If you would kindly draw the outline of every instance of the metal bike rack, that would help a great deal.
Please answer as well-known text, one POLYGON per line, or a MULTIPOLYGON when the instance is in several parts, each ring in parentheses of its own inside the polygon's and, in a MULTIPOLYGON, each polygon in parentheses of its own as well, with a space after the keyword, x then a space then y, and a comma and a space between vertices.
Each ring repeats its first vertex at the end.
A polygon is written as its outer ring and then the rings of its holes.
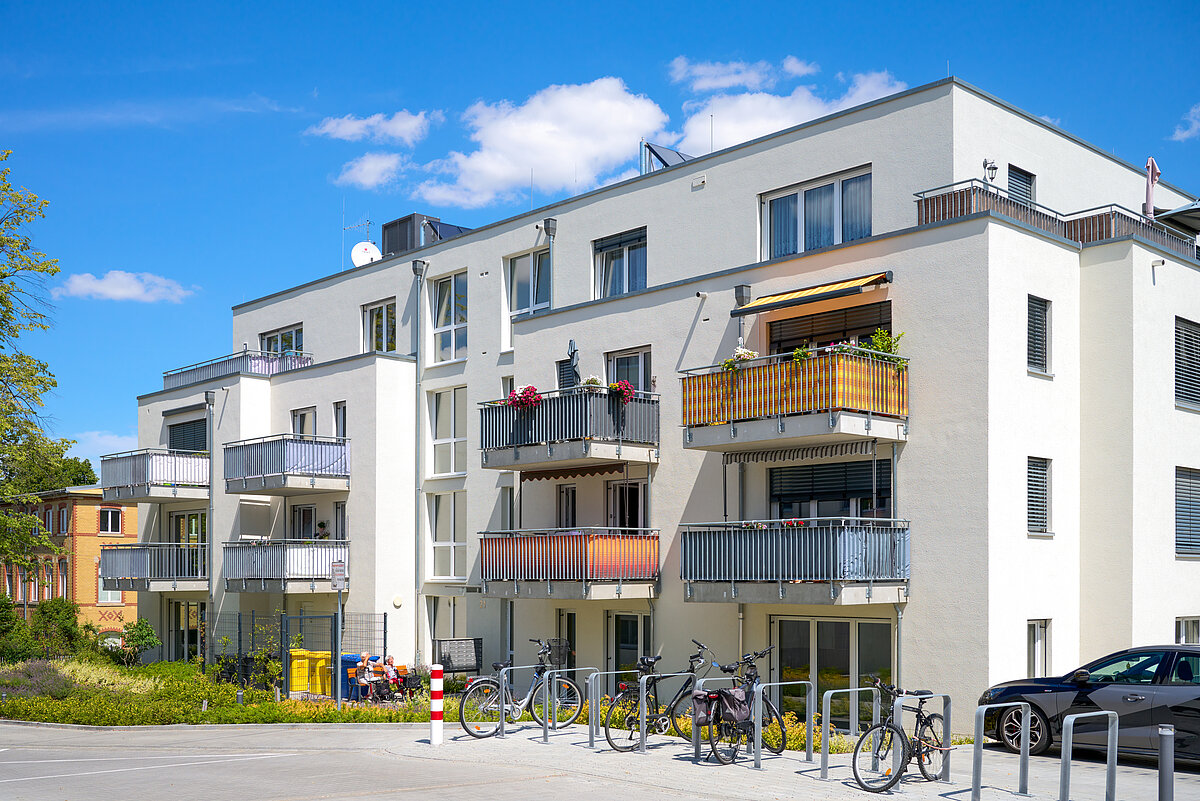
POLYGON ((582 671, 600 672, 594 667, 585 667, 583 668, 564 668, 548 671, 544 677, 544 685, 547 689, 547 704, 550 708, 550 714, 543 714, 543 732, 542 743, 549 743, 549 729, 558 730, 557 712, 558 708, 558 698, 552 681, 562 674, 575 673, 582 671), (554 725, 550 726, 550 717, 554 718, 554 725))
POLYGON ((691 676, 695 681, 696 675, 694 671, 666 674, 647 674, 639 677, 639 726, 641 739, 638 751, 642 754, 647 754, 647 683, 650 678, 662 679, 676 677, 691 676))
POLYGON ((1106 762, 1105 801, 1116 801, 1116 771, 1118 732, 1118 712, 1108 710, 1074 714, 1066 716, 1063 723, 1059 793, 1060 801, 1069 801, 1070 785, 1070 775, 1074 727, 1076 721, 1080 719, 1103 717, 1108 719, 1108 728, 1106 744, 1106 762))
POLYGON ((636 674, 637 670, 625 670, 621 671, 596 672, 589 675, 585 678, 585 693, 588 698, 588 713, 589 717, 588 726, 588 742, 589 748, 595 748, 595 743, 600 731, 601 724, 599 710, 601 694, 598 679, 604 677, 636 674))
MULTIPOLYGON (((812 696, 815 691, 815 684, 810 681, 788 681, 784 682, 761 683, 754 688, 752 713, 754 717, 754 767, 761 770, 762 732, 762 715, 763 697, 765 689, 773 687, 804 685, 806 689, 805 699, 807 714, 806 747, 806 761, 813 762, 812 736, 815 712, 812 703, 812 696)), ((786 749, 786 736, 784 745, 786 749)))
POLYGON ((1019 769, 1019 787, 1017 795, 1028 796, 1031 705, 1026 702, 1009 702, 978 706, 975 714, 971 801, 981 801, 984 728, 986 714, 990 710, 1017 707, 1022 709, 1021 742, 1019 769))
MULTIPOLYGON (((878 725, 880 716, 881 696, 879 689, 875 687, 858 687, 854 688, 827 690, 822 697, 822 740, 820 778, 828 781, 829 743, 831 734, 830 719, 830 704, 833 695, 844 694, 850 695, 852 703, 856 703, 857 695, 862 692, 870 692, 872 696, 872 725, 878 725)), ((876 758, 873 750, 873 769, 877 769, 876 758)))
POLYGON ((524 666, 514 666, 501 669, 499 674, 501 709, 501 717, 498 731, 496 736, 501 740, 506 737, 505 729, 507 714, 507 700, 508 696, 506 678, 506 674, 524 669, 536 669, 542 665, 528 665, 524 666))
MULTIPOLYGON (((693 751, 693 762, 700 762, 700 728, 695 721, 695 708, 693 705, 693 719, 691 728, 693 751)), ((734 677, 730 676, 717 676, 697 680, 694 685, 693 692, 704 690, 706 684, 721 681, 728 681, 732 683, 734 677)))
MULTIPOLYGON (((949 742, 952 736, 951 719, 952 703, 950 695, 933 693, 928 695, 910 695, 898 696, 893 705, 893 721, 903 732, 903 704, 905 700, 941 698, 943 702, 942 713, 945 736, 947 741, 943 745, 946 749, 940 778, 942 782, 950 783, 951 772, 949 742)), ((894 768, 898 771, 900 767, 899 763, 900 751, 894 748, 893 762, 894 768)))

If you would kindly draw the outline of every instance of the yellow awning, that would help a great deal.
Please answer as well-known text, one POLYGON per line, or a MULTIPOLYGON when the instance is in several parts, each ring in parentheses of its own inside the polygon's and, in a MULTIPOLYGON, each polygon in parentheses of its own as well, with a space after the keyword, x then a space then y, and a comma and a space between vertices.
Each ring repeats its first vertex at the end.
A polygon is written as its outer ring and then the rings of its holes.
POLYGON ((888 271, 839 282, 829 283, 788 292, 765 296, 732 311, 731 316, 736 317, 838 297, 861 293, 864 288, 892 282, 892 273, 888 271))

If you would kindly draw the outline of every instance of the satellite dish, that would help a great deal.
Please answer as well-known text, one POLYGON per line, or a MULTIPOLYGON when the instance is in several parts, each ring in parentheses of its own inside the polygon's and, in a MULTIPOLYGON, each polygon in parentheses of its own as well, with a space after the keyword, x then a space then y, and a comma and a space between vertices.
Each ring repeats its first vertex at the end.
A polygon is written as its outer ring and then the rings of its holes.
POLYGON ((352 264, 356 267, 360 267, 375 261, 381 259, 382 255, 378 247, 373 243, 369 241, 365 241, 355 244, 351 253, 352 264))

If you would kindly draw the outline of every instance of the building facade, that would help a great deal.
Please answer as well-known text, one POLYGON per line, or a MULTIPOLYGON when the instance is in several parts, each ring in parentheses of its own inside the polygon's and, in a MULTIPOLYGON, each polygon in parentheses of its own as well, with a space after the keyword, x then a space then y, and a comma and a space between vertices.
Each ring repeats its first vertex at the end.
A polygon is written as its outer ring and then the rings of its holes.
POLYGON ((3 568, 5 594, 13 601, 18 613, 27 621, 39 601, 63 597, 79 605, 79 623, 96 625, 103 642, 119 646, 124 625, 137 619, 137 594, 104 589, 100 580, 100 556, 102 546, 137 540, 139 530, 136 505, 106 502, 99 487, 87 486, 48 491, 25 497, 17 509, 37 517, 43 530, 61 551, 39 553, 37 572, 5 564, 3 568))
MULTIPOLYGON (((141 605, 181 656, 200 643, 188 624, 222 611, 331 612, 330 564, 345 559, 350 579, 346 610, 388 613, 398 658, 427 662, 432 638, 483 636, 486 662, 513 653, 527 661, 530 637, 567 636, 576 663, 613 671, 652 651, 681 662, 696 637, 725 658, 773 644, 769 680, 812 678, 823 691, 879 674, 972 701, 987 684, 1036 673, 1061 673, 1119 646, 1172 639, 1178 621, 1200 617, 1200 566, 1185 497, 1198 464, 1200 398, 1171 393, 1171 377, 1200 368, 1189 337, 1200 316, 1195 235, 1140 216, 1146 176, 1134 167, 957 79, 946 79, 449 238, 234 307, 231 355, 164 374, 164 388, 138 398, 140 451, 103 460, 104 497, 142 504, 140 543, 105 578, 142 592, 141 605)), ((1172 209, 1195 198, 1163 182, 1155 202, 1172 209)))

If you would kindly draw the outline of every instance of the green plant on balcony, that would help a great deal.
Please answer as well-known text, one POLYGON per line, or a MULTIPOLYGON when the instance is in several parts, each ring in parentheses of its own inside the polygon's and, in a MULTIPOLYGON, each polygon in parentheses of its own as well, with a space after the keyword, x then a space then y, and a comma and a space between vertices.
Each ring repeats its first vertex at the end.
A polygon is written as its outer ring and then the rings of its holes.
POLYGON ((326 521, 317 521, 317 527, 316 538, 323 540, 329 540, 329 532, 326 521))
POLYGON ((805 363, 812 355, 812 351, 808 348, 807 343, 805 345, 795 348, 792 354, 792 362, 798 365, 805 363))
POLYGON ((729 372, 735 372, 741 368, 741 363, 758 358, 759 353, 739 345, 734 350, 732 357, 722 362, 722 369, 729 372))
POLYGON ((585 391, 598 392, 605 390, 606 387, 599 376, 593 374, 586 377, 581 384, 585 391))
POLYGON ((899 369, 905 369, 907 362, 898 356, 900 342, 904 335, 904 331, 894 335, 882 328, 877 328, 872 334, 870 340, 870 349, 884 355, 880 355, 873 357, 880 360, 896 364, 899 369))

